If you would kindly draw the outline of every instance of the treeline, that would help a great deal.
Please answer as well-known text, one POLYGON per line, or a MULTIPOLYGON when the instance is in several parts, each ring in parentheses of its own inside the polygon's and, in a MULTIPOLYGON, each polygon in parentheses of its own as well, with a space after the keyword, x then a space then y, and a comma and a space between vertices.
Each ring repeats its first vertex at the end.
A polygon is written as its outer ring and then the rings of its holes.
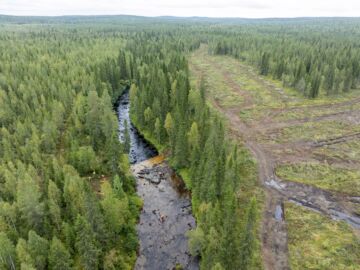
POLYGON ((54 27, 4 26, 0 32, 0 237, 0 269, 59 269, 132 269, 136 258, 137 240, 135 226, 140 205, 139 199, 135 196, 134 181, 129 173, 127 157, 118 139, 118 122, 111 105, 125 87, 128 71, 124 64, 126 56, 124 50, 119 51, 124 41, 119 33, 67 27, 54 27), (100 192, 95 188, 102 182, 100 192))
POLYGON ((268 75, 283 82, 284 86, 295 88, 304 95, 311 98, 316 98, 322 93, 330 95, 348 92, 359 87, 360 79, 360 20, 335 20, 311 20, 300 23, 296 21, 280 24, 276 20, 265 24, 230 27, 220 27, 210 39, 209 53, 224 55, 229 55, 256 66, 261 75, 268 75))
POLYGON ((189 243, 192 254, 201 256, 201 269, 240 269, 261 268, 261 260, 256 253, 257 243, 256 236, 257 202, 247 191, 253 190, 256 181, 250 169, 252 164, 249 160, 244 160, 243 156, 236 147, 227 141, 222 121, 211 113, 206 103, 206 85, 203 81, 198 89, 191 89, 189 79, 188 64, 182 52, 197 48, 200 43, 195 39, 184 41, 182 36, 174 34, 166 35, 153 33, 150 39, 143 36, 139 36, 128 43, 127 48, 131 52, 136 63, 132 79, 133 83, 130 90, 131 108, 131 116, 135 124, 155 145, 170 153, 172 165, 184 176, 188 186, 192 191, 192 207, 197 220, 197 228, 189 233, 189 243))

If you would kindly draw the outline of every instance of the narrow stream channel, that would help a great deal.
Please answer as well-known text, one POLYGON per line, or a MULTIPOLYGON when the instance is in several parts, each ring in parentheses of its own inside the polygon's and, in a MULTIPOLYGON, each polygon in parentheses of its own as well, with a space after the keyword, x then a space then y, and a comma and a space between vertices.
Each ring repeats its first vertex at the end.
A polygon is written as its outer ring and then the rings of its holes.
POLYGON ((174 172, 152 146, 146 142, 136 129, 130 122, 129 111, 130 106, 129 97, 129 93, 127 90, 120 98, 118 109, 119 128, 120 132, 119 138, 122 143, 125 139, 125 122, 127 122, 130 141, 130 151, 129 155, 132 171, 137 181, 137 193, 143 199, 144 203, 137 229, 138 235, 140 242, 140 247, 135 269, 158 270, 167 269, 171 270, 181 266, 181 269, 198 270, 198 259, 191 256, 189 252, 187 243, 186 232, 195 227, 195 220, 191 212, 191 202, 190 195, 186 190, 183 182, 174 172))

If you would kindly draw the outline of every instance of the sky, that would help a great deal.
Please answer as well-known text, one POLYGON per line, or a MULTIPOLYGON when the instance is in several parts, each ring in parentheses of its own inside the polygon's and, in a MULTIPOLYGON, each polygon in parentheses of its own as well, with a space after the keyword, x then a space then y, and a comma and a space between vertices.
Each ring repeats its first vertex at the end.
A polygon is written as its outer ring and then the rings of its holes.
POLYGON ((47 16, 70 15, 116 15, 120 14, 150 16, 177 16, 188 17, 192 16, 213 17, 230 17, 253 18, 280 17, 322 17, 326 16, 353 17, 360 17, 360 0, 0 0, 0 14, 15 15, 36 15, 47 16))

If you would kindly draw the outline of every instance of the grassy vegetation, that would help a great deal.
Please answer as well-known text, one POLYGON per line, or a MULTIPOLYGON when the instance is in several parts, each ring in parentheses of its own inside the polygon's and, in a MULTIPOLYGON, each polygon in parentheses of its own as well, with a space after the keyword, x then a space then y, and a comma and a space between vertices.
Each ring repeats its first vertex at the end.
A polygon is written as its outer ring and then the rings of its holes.
MULTIPOLYGON (((234 93, 228 83, 220 73, 219 73, 214 65, 210 63, 203 62, 201 58, 195 58, 193 64, 194 64, 200 67, 201 70, 206 70, 206 78, 208 88, 207 89, 210 96, 219 103, 220 106, 227 108, 237 106, 243 104, 244 99, 241 95, 234 93)), ((196 74, 194 71, 192 78, 191 78, 193 82, 198 78, 204 75, 200 73, 196 74)))
POLYGON ((290 259, 290 266, 292 270, 315 269, 321 269, 326 270, 331 269, 352 270, 359 269, 360 261, 360 241, 347 224, 343 222, 339 222, 331 220, 326 217, 293 204, 287 203, 285 209, 285 214, 288 225, 288 235, 290 259))
MULTIPOLYGON (((240 117, 247 122, 257 121, 266 116, 270 109, 286 109, 296 107, 305 108, 292 112, 288 112, 280 113, 274 120, 284 121, 294 119, 299 119, 307 117, 315 117, 334 112, 333 108, 317 110, 308 110, 307 107, 317 105, 330 105, 348 101, 359 95, 359 91, 352 91, 352 92, 329 96, 322 94, 317 99, 310 99, 306 98, 296 90, 282 85, 282 82, 274 80, 270 77, 260 76, 254 68, 247 65, 232 57, 226 56, 218 56, 208 55, 207 50, 207 46, 202 45, 200 49, 191 54, 190 59, 192 74, 197 77, 203 76, 207 79, 208 85, 208 92, 210 96, 219 102, 219 104, 225 108, 232 106, 237 106, 240 111, 240 117), (251 98, 251 104, 246 104, 242 102, 240 94, 235 92, 230 80, 237 84, 237 88, 251 98)), ((352 109, 360 108, 360 104, 356 104, 347 108, 352 109)), ((341 106, 338 111, 345 110, 341 106)))
MULTIPOLYGON (((353 104, 346 104, 343 106, 333 107, 335 106, 324 107, 320 109, 318 108, 310 108, 306 105, 298 107, 294 110, 285 110, 275 115, 272 120, 275 121, 287 121, 291 120, 308 118, 309 120, 326 115, 332 115, 348 111, 360 110, 360 103, 355 103, 353 104)), ((349 98, 339 97, 336 99, 340 102, 347 102, 349 98)), ((328 103, 318 104, 321 105, 328 105, 328 103)), ((354 93, 351 94, 354 95, 354 93)), ((356 94, 359 95, 359 93, 356 94)))
POLYGON ((338 168, 325 164, 315 163, 300 163, 296 164, 291 164, 281 165, 276 168, 276 174, 280 177, 292 181, 299 182, 316 186, 327 190, 340 192, 353 195, 360 195, 360 170, 353 170, 338 168))
POLYGON ((337 144, 331 145, 314 150, 314 154, 320 155, 331 158, 344 160, 353 161, 360 161, 360 140, 353 140, 355 141, 351 141, 337 144))
POLYGON ((264 109, 269 108, 277 108, 287 106, 286 102, 290 104, 298 102, 298 98, 304 99, 297 92, 290 88, 285 88, 281 86, 276 82, 267 77, 260 77, 257 72, 251 67, 238 61, 238 60, 225 56, 207 56, 211 57, 210 61, 215 61, 223 68, 225 73, 235 81, 240 86, 242 90, 248 92, 252 97, 252 102, 255 106, 259 106, 264 109))
MULTIPOLYGON (((316 117, 360 109, 360 103, 350 103, 338 104, 350 101, 359 95, 358 91, 330 97, 322 94, 316 99, 308 99, 294 89, 283 87, 281 82, 275 81, 269 77, 259 76, 255 69, 231 57, 207 55, 206 45, 190 55, 190 67, 193 75, 192 84, 198 83, 197 79, 202 75, 208 83, 208 95, 210 99, 214 97, 218 105, 225 110, 229 109, 237 111, 241 119, 250 125, 257 124, 261 127, 261 121, 269 118, 273 123, 299 119, 309 118, 309 122, 291 126, 268 133, 259 133, 255 136, 264 144, 296 142, 300 140, 309 141, 326 139, 360 131, 360 125, 351 121, 343 121, 342 118, 317 121, 316 117), (229 92, 229 88, 236 94, 244 97, 243 102, 238 102, 236 106, 230 100, 232 96, 229 92), (325 105, 320 108, 312 107, 319 105, 325 105)), ((356 269, 360 262, 356 255, 360 252, 359 241, 345 223, 336 222, 290 203, 285 211, 288 225, 291 269, 356 269)), ((277 168, 276 173, 281 177, 287 180, 310 184, 328 190, 354 195, 360 195, 360 170, 351 170, 320 163, 301 163, 283 165, 277 168)), ((342 149, 342 144, 320 148, 323 154, 338 155, 343 158, 356 160, 360 159, 360 147, 359 142, 350 142, 342 149)), ((285 150, 289 156, 295 151, 291 149, 274 148, 273 153, 280 156, 285 150)), ((228 118, 226 124, 231 125, 228 118)))
MULTIPOLYGON (((278 143, 284 143, 303 140, 306 141, 315 141, 324 140, 337 137, 341 137, 342 135, 355 133, 360 131, 360 125, 354 125, 350 123, 343 121, 327 120, 329 121, 313 122, 309 122, 298 125, 287 127, 278 132, 277 130, 271 137, 272 140, 278 143)), ((265 134, 263 139, 267 140, 268 139, 265 134)))

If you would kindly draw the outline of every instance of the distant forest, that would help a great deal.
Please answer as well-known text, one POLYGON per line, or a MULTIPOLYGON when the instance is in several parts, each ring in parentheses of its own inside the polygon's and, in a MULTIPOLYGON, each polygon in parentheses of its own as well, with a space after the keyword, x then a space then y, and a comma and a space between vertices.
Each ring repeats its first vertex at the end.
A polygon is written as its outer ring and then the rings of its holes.
POLYGON ((206 81, 202 82, 195 90, 190 87, 187 54, 208 43, 209 53, 232 56, 256 68, 260 74, 280 81, 311 99, 323 95, 336 95, 358 89, 360 81, 360 19, 310 19, 262 20, 189 18, 146 18, 130 16, 74 16, 53 18, 0 16, 0 269, 133 269, 138 243, 135 227, 141 206, 129 168, 125 145, 118 141, 118 124, 113 107, 123 90, 130 87, 131 118, 140 131, 158 148, 169 155, 171 165, 182 175, 192 193, 193 212, 197 220, 197 228, 189 234, 190 252, 201 257, 201 269, 262 269, 257 231, 259 215, 258 198, 256 192, 256 173, 253 161, 241 152, 236 145, 226 139, 223 121, 211 112, 206 102, 206 81), (93 184, 102 182, 100 192, 93 184), (242 194, 234 194, 233 190, 241 190, 242 194))

